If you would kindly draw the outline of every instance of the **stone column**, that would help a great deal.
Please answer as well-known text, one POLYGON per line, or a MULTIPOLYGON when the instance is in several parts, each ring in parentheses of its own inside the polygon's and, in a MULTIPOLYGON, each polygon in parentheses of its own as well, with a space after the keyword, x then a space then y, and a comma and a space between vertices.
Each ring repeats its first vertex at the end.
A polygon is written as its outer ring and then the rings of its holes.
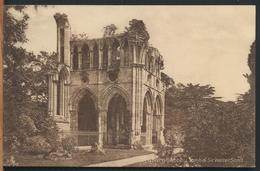
POLYGON ((102 64, 103 61, 102 60, 103 52, 101 48, 99 48, 99 65, 98 69, 102 69, 102 68, 103 62, 102 64))
POLYGON ((53 101, 53 93, 52 89, 53 91, 53 86, 52 75, 50 75, 52 74, 48 75, 48 98, 49 96, 48 103, 48 111, 50 116, 53 116, 53 105, 52 107, 53 101))
POLYGON ((65 107, 64 103, 65 99, 64 98, 64 92, 65 94, 64 87, 64 80, 61 81, 60 90, 60 96, 62 96, 57 98, 60 98, 60 114, 63 118, 64 116, 64 105, 65 107))
POLYGON ((98 115, 98 133, 99 131, 98 143, 101 145, 105 144, 103 143, 106 143, 107 129, 107 117, 106 119, 107 114, 107 110, 99 110, 98 115), (105 139, 105 142, 104 141, 105 139))
POLYGON ((111 45, 109 45, 108 50, 108 68, 109 68, 111 64, 112 54, 112 49, 111 45))
POLYGON ((93 57, 94 59, 93 47, 91 47, 90 52, 90 69, 93 69, 93 57))
POLYGON ((125 54, 124 50, 121 46, 120 51, 120 66, 124 66, 125 57, 124 53, 125 54))
POLYGON ((69 121, 69 116, 70 118, 69 113, 69 85, 71 85, 67 82, 66 81, 64 87, 65 85, 65 98, 64 96, 65 100, 65 108, 64 106, 65 110, 65 115, 64 116, 66 121, 69 121))
POLYGON ((80 46, 78 46, 78 68, 81 69, 82 69, 82 47, 80 46))

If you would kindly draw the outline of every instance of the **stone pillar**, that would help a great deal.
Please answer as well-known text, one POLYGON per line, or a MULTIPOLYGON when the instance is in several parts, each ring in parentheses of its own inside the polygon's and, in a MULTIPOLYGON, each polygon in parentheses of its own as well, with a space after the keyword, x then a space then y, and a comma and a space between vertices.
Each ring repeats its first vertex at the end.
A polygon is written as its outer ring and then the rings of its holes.
POLYGON ((124 66, 125 55, 123 54, 125 53, 123 47, 121 47, 120 50, 120 66, 124 66))
POLYGON ((107 117, 106 119, 107 114, 107 110, 99 110, 98 115, 98 133, 99 131, 98 143, 102 145, 105 143, 106 143, 107 129, 107 117))
POLYGON ((65 115, 64 116, 66 121, 69 121, 70 117, 69 112, 69 99, 70 101, 69 97, 70 99, 69 94, 69 88, 70 84, 66 82, 65 83, 64 87, 65 85, 65 96, 64 94, 65 98, 64 96, 65 102, 65 108, 64 106, 65 110, 65 115))
POLYGON ((71 30, 67 15, 65 14, 56 13, 54 16, 57 26, 57 45, 58 61, 61 62, 61 54, 63 54, 64 59, 63 63, 69 66, 70 66, 71 62, 70 57, 70 42, 71 30), (63 30, 64 32, 64 34, 60 31, 63 30), (63 47, 63 49, 60 48, 63 47), (63 53, 61 52, 62 50, 63 52, 63 53))
POLYGON ((65 94, 64 89, 64 80, 61 80, 60 84, 61 82, 60 89, 60 97, 56 97, 59 98, 60 98, 60 113, 59 113, 63 118, 64 116, 64 92, 65 94))
POLYGON ((80 46, 78 46, 78 68, 81 69, 82 69, 82 47, 80 46))
POLYGON ((90 69, 93 69, 93 57, 94 59, 93 47, 91 47, 90 52, 90 69))
POLYGON ((52 75, 50 75, 52 74, 48 75, 48 98, 49 96, 48 101, 48 111, 50 116, 53 116, 53 86, 52 75))
POLYGON ((99 65, 98 69, 102 69, 102 68, 103 62, 102 64, 103 61, 102 60, 103 52, 101 48, 99 48, 99 65))
POLYGON ((57 114, 57 97, 58 99, 57 94, 57 80, 55 80, 53 88, 53 107, 54 111, 53 109, 53 115, 56 116, 57 114))
POLYGON ((109 45, 108 50, 108 69, 111 65, 112 53, 112 49, 111 45, 109 45))

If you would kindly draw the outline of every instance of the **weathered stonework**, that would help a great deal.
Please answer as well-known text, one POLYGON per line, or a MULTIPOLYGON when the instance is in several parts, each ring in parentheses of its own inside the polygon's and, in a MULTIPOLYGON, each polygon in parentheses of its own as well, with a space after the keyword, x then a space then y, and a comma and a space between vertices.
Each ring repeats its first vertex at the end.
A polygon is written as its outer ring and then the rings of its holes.
POLYGON ((64 133, 73 135, 79 138, 78 141, 79 145, 88 145, 90 141, 109 145, 126 144, 131 145, 139 142, 144 145, 148 145, 158 143, 164 143, 163 131, 164 129, 164 107, 165 85, 161 79, 161 72, 163 60, 162 57, 156 49, 148 46, 148 37, 142 41, 136 41, 126 33, 114 35, 105 38, 76 40, 72 39, 68 17, 64 14, 55 14, 55 18, 57 25, 57 43, 58 61, 61 63, 57 73, 49 74, 49 112, 54 118, 60 128, 64 133))

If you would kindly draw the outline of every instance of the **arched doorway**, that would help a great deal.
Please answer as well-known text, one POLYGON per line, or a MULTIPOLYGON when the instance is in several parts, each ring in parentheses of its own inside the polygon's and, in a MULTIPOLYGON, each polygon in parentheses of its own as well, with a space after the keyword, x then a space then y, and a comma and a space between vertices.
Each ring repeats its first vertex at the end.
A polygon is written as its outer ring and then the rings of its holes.
POLYGON ((162 111, 161 104, 161 100, 160 102, 159 96, 157 96, 155 102, 154 107, 153 122, 152 137, 152 143, 154 144, 158 143, 159 136, 161 125, 161 121, 160 119, 162 111))
POLYGON ((149 144, 150 141, 151 143, 150 133, 151 135, 150 128, 150 118, 152 111, 152 96, 150 91, 147 91, 144 97, 143 106, 143 110, 141 118, 141 140, 142 144, 149 144))
POLYGON ((128 145, 129 143, 129 129, 130 131, 129 122, 130 121, 129 112, 127 111, 127 107, 125 99, 120 95, 119 94, 115 94, 110 100, 108 104, 107 123, 107 144, 112 145, 123 144, 128 145))
POLYGON ((81 145, 89 145, 94 144, 92 143, 96 141, 97 137, 93 136, 91 136, 93 133, 98 131, 98 114, 93 100, 89 94, 87 94, 83 96, 79 102, 78 107, 78 130, 80 133, 78 137, 78 144, 81 145))

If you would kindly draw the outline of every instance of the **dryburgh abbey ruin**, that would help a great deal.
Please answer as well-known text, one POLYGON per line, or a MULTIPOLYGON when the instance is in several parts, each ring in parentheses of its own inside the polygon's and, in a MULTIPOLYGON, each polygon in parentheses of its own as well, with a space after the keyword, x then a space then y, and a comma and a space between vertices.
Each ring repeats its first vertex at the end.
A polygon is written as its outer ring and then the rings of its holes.
POLYGON ((161 78, 161 71, 163 68, 163 60, 157 49, 148 45, 149 35, 146 29, 138 29, 130 28, 126 32, 119 34, 114 34, 100 38, 92 39, 74 39, 71 35, 71 28, 66 14, 61 14, 57 13, 54 17, 57 24, 57 50, 59 66, 57 72, 53 72, 48 75, 49 81, 49 114, 54 117, 62 133, 75 136, 78 144, 83 146, 92 144, 96 142, 103 145, 132 145, 136 143, 143 145, 150 145, 158 143, 164 143, 164 138, 163 134, 164 126, 164 99, 166 86, 164 82, 161 78))

